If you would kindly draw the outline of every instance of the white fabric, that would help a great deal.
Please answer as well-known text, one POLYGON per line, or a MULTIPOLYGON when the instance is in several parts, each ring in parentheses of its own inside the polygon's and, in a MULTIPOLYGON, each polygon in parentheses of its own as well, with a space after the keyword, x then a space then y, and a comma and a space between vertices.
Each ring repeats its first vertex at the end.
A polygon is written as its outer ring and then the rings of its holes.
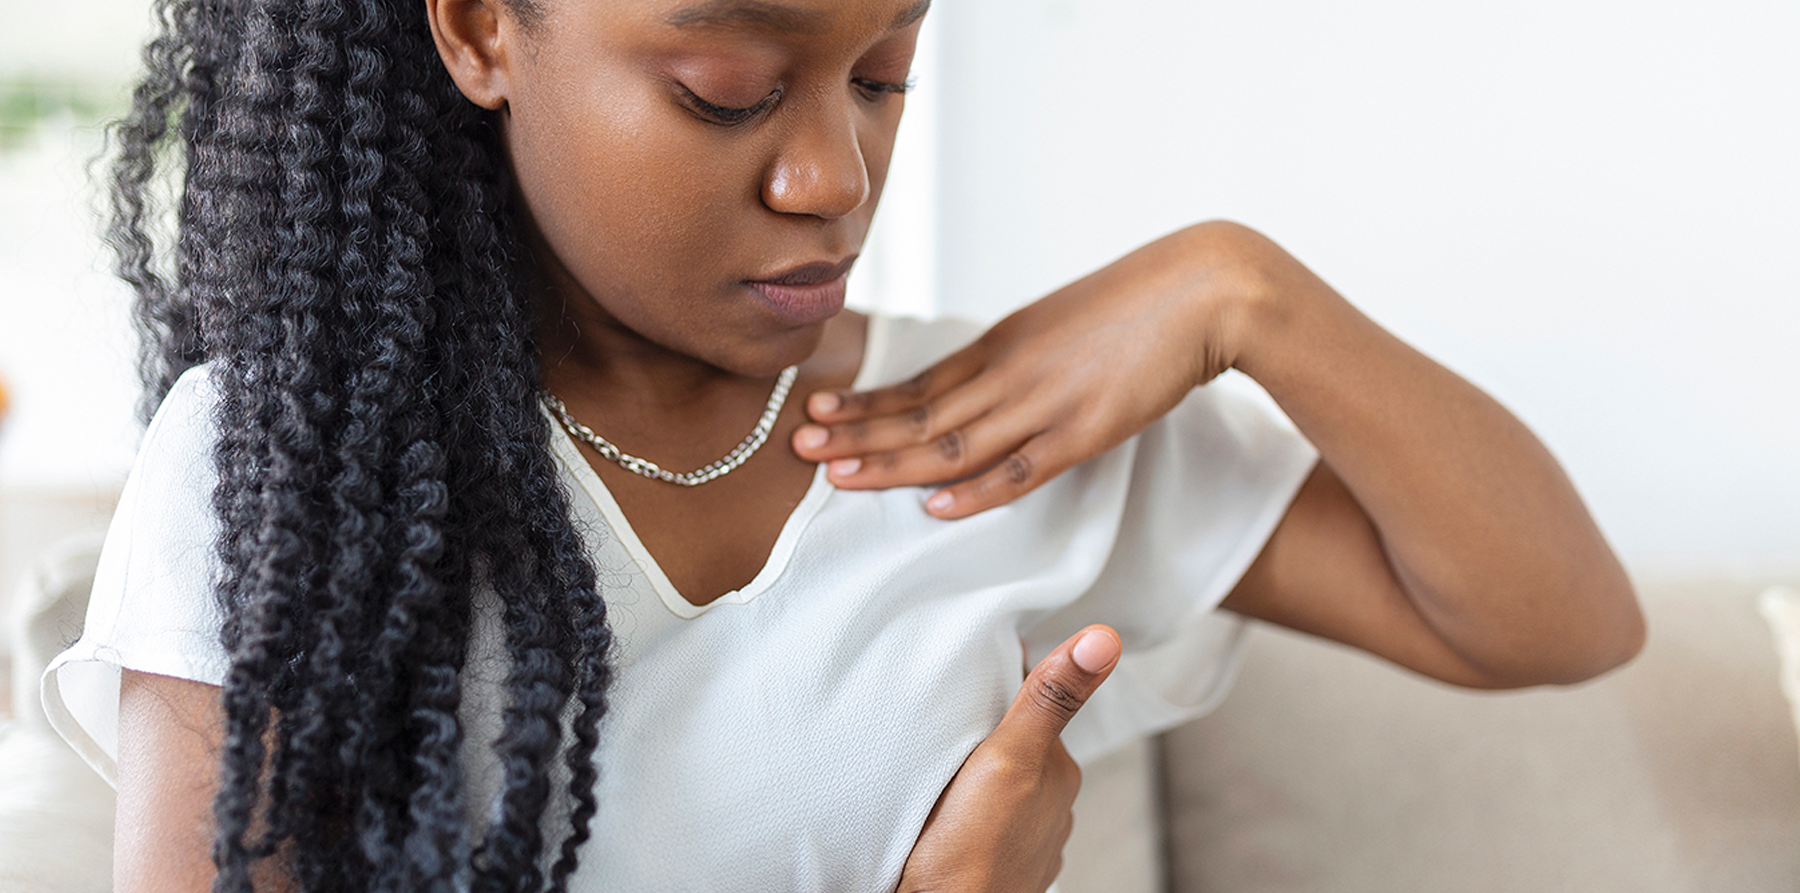
MULTIPOLYGON (((1065 474, 1014 503, 955 523, 932 519, 921 507, 928 490, 837 491, 820 474, 784 528, 766 567, 744 589, 697 608, 674 591, 570 440, 554 438, 578 523, 589 539, 617 641, 612 708, 602 728, 598 815, 572 890, 876 890, 892 888, 928 811, 967 753, 989 733, 1020 684, 1023 665, 1090 621, 1117 626, 1130 653, 1064 737, 1081 760, 1205 711, 1226 689, 1242 645, 1243 623, 1212 611, 1262 547, 1316 458, 1308 444, 1259 410, 1205 387, 1131 442, 1065 474)), ((152 423, 107 544, 84 637, 46 672, 43 695, 54 725, 103 775, 113 778, 119 667, 219 683, 229 663, 215 636, 210 390, 203 370, 183 376, 152 423)), ((497 730, 505 658, 492 603, 474 632, 464 707, 474 803, 490 802, 498 769, 482 750, 497 730)), ((858 388, 903 380, 978 334, 966 323, 873 318, 858 388)))
POLYGON ((1774 633, 1776 651, 1779 663, 1781 688, 1788 701, 1796 729, 1796 734, 1800 737, 1800 590, 1783 587, 1772 587, 1759 597, 1759 608, 1774 633))

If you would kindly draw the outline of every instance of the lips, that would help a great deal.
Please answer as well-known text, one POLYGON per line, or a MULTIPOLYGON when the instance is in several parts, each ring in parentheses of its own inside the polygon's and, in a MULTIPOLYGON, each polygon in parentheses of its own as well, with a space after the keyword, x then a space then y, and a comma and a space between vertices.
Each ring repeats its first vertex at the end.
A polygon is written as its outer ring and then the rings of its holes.
POLYGON ((846 275, 856 260, 858 255, 852 255, 837 263, 821 262, 812 263, 793 268, 777 275, 750 280, 751 284, 765 284, 783 286, 806 286, 817 285, 846 275))
POLYGON ((794 267, 772 275, 745 281, 752 293, 770 310, 792 324, 801 325, 821 322, 834 316, 843 309, 846 292, 846 277, 857 257, 853 255, 838 262, 817 262, 794 267))

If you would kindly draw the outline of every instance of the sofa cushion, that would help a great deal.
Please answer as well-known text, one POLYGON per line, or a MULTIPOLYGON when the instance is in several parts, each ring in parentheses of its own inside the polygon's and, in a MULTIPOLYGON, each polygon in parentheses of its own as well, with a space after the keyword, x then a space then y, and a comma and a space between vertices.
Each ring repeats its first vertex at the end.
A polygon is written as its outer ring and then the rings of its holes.
POLYGON ((1181 891, 1592 891, 1800 890, 1800 744, 1777 684, 1776 657, 1749 583, 1691 582, 1640 586, 1651 632, 1646 649, 1633 664, 1580 687, 1493 694, 1464 692, 1421 679, 1355 652, 1270 628, 1259 629, 1238 687, 1215 713, 1163 737, 1172 890, 1181 891))
POLYGON ((1064 864, 1052 893, 1157 893, 1164 889, 1162 821, 1156 747, 1151 739, 1139 739, 1084 765, 1080 792, 1073 806, 1074 826, 1063 852, 1064 864))
POLYGON ((103 893, 110 890, 114 791, 51 729, 37 700, 37 679, 51 657, 79 635, 98 554, 98 536, 78 536, 48 547, 21 581, 10 624, 12 671, 17 684, 16 717, 0 721, 0 889, 12 893, 103 893))
POLYGON ((114 799, 113 790, 49 728, 18 722, 0 722, 0 889, 12 893, 107 893, 111 888, 114 799))

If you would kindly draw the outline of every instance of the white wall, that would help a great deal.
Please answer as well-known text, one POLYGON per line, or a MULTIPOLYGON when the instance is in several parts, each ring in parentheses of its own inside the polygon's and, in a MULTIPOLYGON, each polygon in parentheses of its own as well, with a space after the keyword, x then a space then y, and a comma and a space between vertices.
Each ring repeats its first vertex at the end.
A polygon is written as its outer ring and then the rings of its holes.
MULTIPOLYGON (((1640 569, 1800 570, 1800 153, 1800 2, 1570 0, 1485 4, 1390 0, 1352 4, 1191 0, 941 0, 933 12, 878 237, 858 275, 863 304, 993 317, 1171 228, 1209 216, 1241 219, 1275 236, 1379 320, 1495 393, 1534 426, 1566 463, 1620 550, 1640 569)), ((80 166, 94 146, 92 132, 60 130, 0 166, 0 369, 14 386, 16 412, 0 438, 0 488, 106 485, 123 474, 131 444, 129 358, 119 292, 94 270, 80 166)), ((33 20, 0 36, 0 74, 47 70, 92 80, 131 70, 128 32, 142 23, 140 0, 1 1, 11 21, 33 20)))
POLYGON ((1494 393, 1533 426, 1565 462, 1620 551, 1640 570, 1800 570, 1800 3, 1744 0, 1524 0, 1505 4, 1386 0, 1356 3, 1181 0, 945 0, 933 13, 944 44, 936 72, 939 309, 991 318, 1164 232, 1200 218, 1238 218, 1274 236, 1378 320, 1494 393))
MULTIPOLYGON (((0 491, 88 496, 115 491, 130 465, 138 434, 132 415, 136 393, 132 338, 127 321, 129 292, 105 272, 110 261, 98 243, 97 189, 89 182, 89 163, 103 147, 99 126, 65 117, 44 123, 25 144, 0 153, 0 375, 12 395, 12 410, 0 430, 0 491)), ((0 80, 23 80, 81 90, 89 99, 122 103, 127 80, 137 69, 138 48, 150 22, 145 0, 0 0, 0 80)))
POLYGON ((94 128, 53 122, 39 131, 33 144, 0 157, 0 375, 12 396, 12 408, 0 429, 0 490, 89 494, 116 491, 131 464, 139 434, 133 413, 136 399, 135 344, 129 324, 130 291, 105 272, 110 262, 95 236, 99 225, 86 164, 102 143, 94 128))
POLYGON ((0 20, 6 23, 0 30, 0 76, 29 75, 40 78, 118 83, 136 73, 140 47, 150 26, 150 3, 139 0, 0 0, 0 20))

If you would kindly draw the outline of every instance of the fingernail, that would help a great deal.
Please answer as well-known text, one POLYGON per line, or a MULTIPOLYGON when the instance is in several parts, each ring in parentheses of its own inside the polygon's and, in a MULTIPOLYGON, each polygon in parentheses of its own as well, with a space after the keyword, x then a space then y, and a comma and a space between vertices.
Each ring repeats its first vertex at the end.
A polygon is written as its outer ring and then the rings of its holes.
POLYGON ((834 460, 828 464, 828 473, 834 477, 845 477, 855 474, 860 468, 862 463, 860 459, 852 457, 834 460))
POLYGON ((1111 636, 1099 630, 1094 630, 1087 633, 1078 640, 1071 652, 1074 662, 1085 671, 1091 674, 1100 672, 1115 660, 1118 655, 1117 641, 1111 636))
POLYGON ((804 449, 815 449, 824 445, 829 438, 829 431, 821 426, 806 425, 798 429, 795 436, 797 444, 804 449))
POLYGON ((811 400, 813 411, 826 414, 835 412, 842 406, 842 399, 838 394, 831 392, 822 392, 812 395, 811 400))
POLYGON ((925 504, 928 510, 935 512, 942 512, 947 510, 954 504, 954 496, 948 491, 940 491, 929 498, 925 504))

